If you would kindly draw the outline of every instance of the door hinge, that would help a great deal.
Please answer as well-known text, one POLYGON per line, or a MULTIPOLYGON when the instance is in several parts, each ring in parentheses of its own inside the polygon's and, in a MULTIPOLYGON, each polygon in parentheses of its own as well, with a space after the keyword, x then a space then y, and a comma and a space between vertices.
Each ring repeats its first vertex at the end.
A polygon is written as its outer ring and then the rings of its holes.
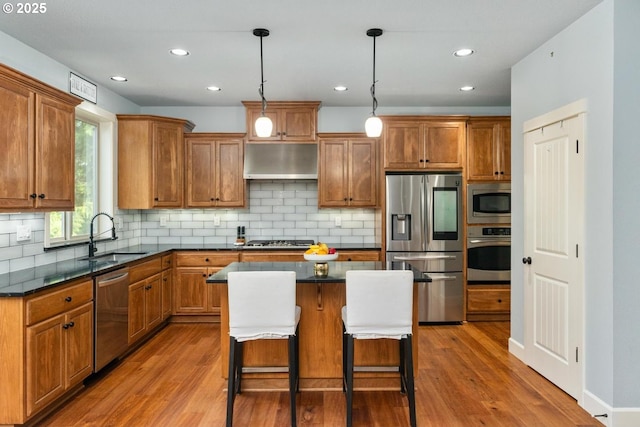
POLYGON ((575 255, 577 259, 579 256, 579 248, 578 244, 576 244, 575 249, 575 255))
POLYGON ((579 151, 579 140, 576 140, 576 152, 578 155, 579 151))
POLYGON ((575 353, 576 359, 576 363, 580 362, 579 361, 579 356, 578 358, 579 353, 579 350, 577 346, 575 351, 577 352, 575 353))

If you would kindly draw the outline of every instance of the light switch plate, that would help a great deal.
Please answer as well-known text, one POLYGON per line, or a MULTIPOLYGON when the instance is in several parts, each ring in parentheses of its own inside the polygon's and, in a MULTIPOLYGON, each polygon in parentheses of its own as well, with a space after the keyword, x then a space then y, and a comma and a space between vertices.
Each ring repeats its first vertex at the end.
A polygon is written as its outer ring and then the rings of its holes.
POLYGON ((31 240, 31 227, 27 225, 18 225, 17 228, 17 235, 16 240, 19 241, 26 241, 31 240))

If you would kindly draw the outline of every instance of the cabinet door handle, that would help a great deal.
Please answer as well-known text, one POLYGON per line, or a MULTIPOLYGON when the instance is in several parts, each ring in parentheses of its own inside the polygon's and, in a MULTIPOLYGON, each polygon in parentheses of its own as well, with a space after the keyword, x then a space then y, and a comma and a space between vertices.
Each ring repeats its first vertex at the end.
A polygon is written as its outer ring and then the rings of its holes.
POLYGON ((70 302, 72 301, 72 297, 71 296, 67 296, 65 299, 66 302, 70 302))
POLYGON ((159 199, 160 198, 156 197, 155 196, 154 201, 159 201, 159 199))
POLYGON ((317 308, 316 306, 317 311, 323 311, 324 308, 323 303, 323 288, 321 283, 317 283, 316 285, 317 299, 317 308))
POLYGON ((419 162, 422 163, 425 161, 423 159, 419 159, 419 162))
POLYGON ((43 193, 42 193, 38 195, 38 198, 43 199, 45 198, 45 194, 43 193))
POLYGON ((522 259, 523 264, 529 264, 529 266, 532 262, 532 261, 531 257, 526 257, 522 259))
POLYGON ((495 170, 494 175, 498 175, 499 173, 500 172, 496 171, 495 170))
POLYGON ((37 194, 35 193, 31 193, 29 197, 33 199, 37 198, 37 194))

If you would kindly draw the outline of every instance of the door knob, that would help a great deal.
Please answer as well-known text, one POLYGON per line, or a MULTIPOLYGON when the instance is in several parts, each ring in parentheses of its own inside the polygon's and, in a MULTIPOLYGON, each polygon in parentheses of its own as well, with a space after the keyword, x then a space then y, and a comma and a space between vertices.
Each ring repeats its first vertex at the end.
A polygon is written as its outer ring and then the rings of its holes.
POLYGON ((531 257, 526 257, 522 259, 523 264, 529 264, 529 266, 532 262, 532 261, 531 257))

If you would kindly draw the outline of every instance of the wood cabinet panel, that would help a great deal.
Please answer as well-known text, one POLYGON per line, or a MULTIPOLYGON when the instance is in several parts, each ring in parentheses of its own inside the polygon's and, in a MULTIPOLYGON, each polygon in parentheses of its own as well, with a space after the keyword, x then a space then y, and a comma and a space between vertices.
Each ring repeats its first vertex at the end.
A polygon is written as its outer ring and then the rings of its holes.
POLYGON ((303 254, 305 250, 287 251, 282 251, 248 250, 242 252, 240 258, 241 262, 300 262, 304 260, 303 254))
POLYGON ((174 208, 183 206, 184 184, 183 176, 184 162, 184 133, 192 131, 194 124, 186 120, 147 115, 117 115, 118 121, 118 208, 125 209, 174 208))
POLYGON ((380 261, 380 251, 338 251, 338 261, 380 261))
POLYGON ((162 308, 162 319, 164 320, 170 317, 172 313, 173 307, 173 270, 163 270, 162 273, 162 300, 161 304, 162 308))
POLYGON ((499 180, 510 181, 511 177, 511 138, 510 119, 503 117, 491 117, 489 118, 474 118, 468 122, 467 137, 467 172, 468 180, 475 181, 499 180))
POLYGON ((230 134, 192 133, 185 138, 186 144, 186 203, 187 207, 244 207, 246 203, 246 182, 243 177, 244 151, 244 134, 230 134))
POLYGON ((38 296, 28 300, 26 304, 26 324, 30 325, 80 306, 92 300, 93 300, 93 285, 90 280, 85 282, 73 285, 38 296))
POLYGON ((509 320, 510 314, 510 285, 498 284, 489 284, 485 285, 467 285, 467 320, 470 321, 478 320, 483 321, 492 321, 509 320))
POLYGON ((133 343, 151 331, 163 321, 162 310, 162 286, 161 273, 156 274, 129 286, 129 344, 133 343))
POLYGON ((28 417, 43 409, 70 388, 78 384, 93 371, 93 301, 79 307, 26 328, 27 361, 26 380, 26 413, 28 417))
POLYGON ((174 312, 177 314, 202 314, 207 312, 207 289, 206 278, 209 276, 207 267, 180 267, 176 269, 176 275, 174 306, 174 312))
POLYGON ((138 264, 133 265, 129 267, 129 277, 130 283, 134 283, 147 278, 161 271, 162 267, 162 257, 157 257, 143 262, 138 264))
POLYGON ((317 122, 317 117, 319 102, 295 101, 272 101, 268 103, 265 115, 271 119, 273 123, 273 128, 271 136, 264 138, 258 137, 255 133, 254 123, 261 115, 262 106, 261 102, 243 101, 246 109, 248 141, 257 142, 283 142, 288 141, 302 143, 307 142, 311 143, 316 142, 317 122))
POLYGON ((0 64, 0 136, 3 142, 3 155, 0 161, 0 181, 4 184, 0 190, 0 211, 30 211, 73 210, 75 191, 74 183, 75 159, 75 128, 74 124, 75 108, 80 102, 78 98, 57 90, 8 67, 0 64))
POLYGON ((380 142, 376 139, 367 138, 360 134, 321 134, 319 142, 319 160, 318 191, 319 207, 378 207, 378 171, 377 146, 380 142))
POLYGON ((176 264, 174 290, 174 303, 173 310, 174 314, 182 314, 191 315, 195 314, 220 315, 220 297, 218 287, 206 284, 206 278, 233 262, 240 260, 240 253, 234 252, 192 251, 194 252, 179 252, 175 254, 176 264))
POLYGON ((460 169, 464 166, 466 133, 466 117, 410 116, 388 116, 383 118, 384 122, 383 133, 383 162, 385 170, 454 169, 460 169))

